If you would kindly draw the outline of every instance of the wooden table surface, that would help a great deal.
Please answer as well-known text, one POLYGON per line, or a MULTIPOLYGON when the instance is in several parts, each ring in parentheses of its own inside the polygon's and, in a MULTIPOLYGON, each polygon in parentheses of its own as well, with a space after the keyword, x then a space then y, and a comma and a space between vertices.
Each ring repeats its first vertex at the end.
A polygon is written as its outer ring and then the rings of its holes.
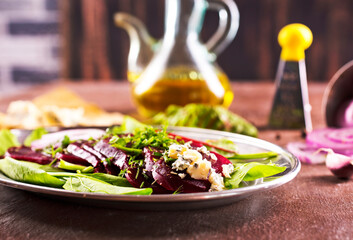
MULTIPOLYGON (((299 175, 292 181, 277 188, 254 195, 230 205, 209 209, 161 212, 120 210, 108 208, 89 206, 47 198, 27 192, 0 186, 0 239, 156 239, 353 239, 353 180, 345 181, 335 178, 324 165, 303 165, 299 175)), ((258 126, 260 130, 259 137, 284 147, 290 141, 302 140, 302 132, 295 130, 273 130, 266 128, 274 91, 273 83, 232 83, 235 99, 230 109, 246 118, 258 126)), ((75 91, 81 96, 109 111, 119 111, 132 115, 135 111, 129 96, 129 88, 127 83, 90 83, 62 83, 67 87, 75 91)), ((309 85, 310 100, 313 108, 312 115, 314 128, 324 127, 325 123, 321 109, 322 97, 326 84, 314 83, 309 85)), ((38 86, 18 92, 0 99, 0 111, 5 111, 9 102, 18 99, 31 99, 35 96, 56 87, 55 85, 38 86)))

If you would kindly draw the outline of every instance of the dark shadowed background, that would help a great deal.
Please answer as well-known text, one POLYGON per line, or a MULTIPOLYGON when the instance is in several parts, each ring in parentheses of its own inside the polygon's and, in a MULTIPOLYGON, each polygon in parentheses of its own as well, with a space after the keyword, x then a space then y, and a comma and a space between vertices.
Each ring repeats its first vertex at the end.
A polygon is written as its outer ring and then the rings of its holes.
MULTIPOLYGON (((0 77, 1 85, 14 83, 44 83, 59 78, 81 79, 80 78, 104 81, 126 79, 127 59, 130 41, 126 32, 114 26, 113 15, 119 11, 128 12, 138 17, 145 23, 151 35, 156 38, 162 38, 164 30, 164 0, 0 0, 0 77)), ((280 29, 287 24, 297 22, 307 25, 313 31, 314 41, 306 53, 307 71, 309 81, 328 81, 341 66, 353 58, 353 0, 236 0, 240 13, 240 28, 234 41, 219 57, 217 61, 232 80, 241 81, 261 81, 274 79, 280 52, 280 48, 277 42, 277 36, 280 29)), ((218 15, 214 12, 207 12, 201 38, 205 40, 216 30, 218 23, 218 15)))

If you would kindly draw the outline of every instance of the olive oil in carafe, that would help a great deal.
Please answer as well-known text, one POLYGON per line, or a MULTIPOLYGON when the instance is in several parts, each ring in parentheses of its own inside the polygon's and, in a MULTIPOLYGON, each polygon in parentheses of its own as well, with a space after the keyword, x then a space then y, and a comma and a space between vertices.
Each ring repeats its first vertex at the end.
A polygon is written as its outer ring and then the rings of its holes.
POLYGON ((171 69, 167 70, 163 76, 158 80, 148 89, 138 94, 136 88, 139 83, 138 74, 134 74, 132 73, 128 74, 130 82, 133 82, 132 91, 132 95, 138 110, 140 114, 146 117, 150 117, 157 113, 165 110, 169 105, 173 104, 183 106, 190 103, 199 103, 211 105, 222 105, 225 107, 229 107, 233 99, 233 93, 231 90, 227 76, 223 73, 219 72, 217 74, 217 79, 212 79, 212 81, 206 81, 204 77, 199 73, 193 70, 184 69, 179 67, 180 68, 171 69), (221 95, 215 93, 215 84, 223 88, 221 95))

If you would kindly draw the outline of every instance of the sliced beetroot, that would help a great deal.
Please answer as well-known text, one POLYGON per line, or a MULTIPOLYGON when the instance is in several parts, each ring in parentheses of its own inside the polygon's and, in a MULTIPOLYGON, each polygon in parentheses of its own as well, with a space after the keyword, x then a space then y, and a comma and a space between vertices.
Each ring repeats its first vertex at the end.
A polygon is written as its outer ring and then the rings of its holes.
POLYGON ((106 157, 102 155, 99 151, 95 150, 93 144, 88 142, 83 142, 85 143, 82 143, 81 147, 85 150, 91 153, 97 157, 98 159, 102 161, 106 159, 106 157))
POLYGON ((48 164, 53 161, 52 157, 45 155, 42 153, 34 151, 29 147, 22 146, 20 147, 13 147, 9 148, 5 154, 5 156, 8 156, 13 158, 17 160, 20 160, 32 162, 44 165, 47 164, 48 164))
POLYGON ((103 166, 96 171, 108 173, 109 174, 116 175, 119 173, 119 169, 110 162, 112 161, 107 161, 105 155, 104 157, 101 153, 94 149, 93 145, 92 144, 88 142, 84 142, 81 146, 83 149, 87 151, 93 155, 98 159, 99 159, 101 163, 100 166, 103 165, 103 166))
POLYGON ((121 150, 114 147, 109 144, 109 140, 107 139, 103 139, 95 144, 94 149, 105 156, 106 157, 111 159, 112 164, 116 166, 120 169, 126 169, 129 167, 127 159, 128 159, 128 156, 121 150))
POLYGON ((87 166, 91 165, 84 159, 76 156, 70 153, 65 153, 58 152, 55 156, 56 159, 60 159, 70 163, 75 164, 86 166, 87 166))
POLYGON ((142 168, 137 168, 138 167, 134 168, 128 168, 125 174, 125 176, 126 178, 133 187, 139 188, 142 186, 146 187, 147 184, 147 186, 151 185, 146 183, 148 183, 145 177, 143 176, 142 171, 143 171, 142 168))
POLYGON ((174 192, 168 190, 161 186, 157 183, 156 182, 154 183, 150 186, 148 187, 152 188, 153 192, 153 194, 170 194, 174 192))
POLYGON ((196 180, 192 179, 188 180, 181 179, 178 175, 172 173, 172 169, 168 166, 166 164, 162 158, 161 160, 157 161, 153 169, 152 173, 153 177, 158 184, 168 190, 175 192, 175 191, 187 193, 199 192, 203 192, 207 191, 210 187, 210 182, 205 180, 196 180))
POLYGON ((72 143, 70 143, 67 148, 67 151, 73 155, 80 158, 85 159, 88 163, 94 167, 97 167, 100 163, 100 161, 96 156, 82 148, 81 145, 83 144, 76 142, 72 143))
POLYGON ((152 152, 150 148, 146 147, 143 149, 144 157, 144 164, 145 162, 144 172, 148 177, 153 178, 152 173, 153 167, 155 163, 154 158, 158 158, 157 159, 159 158, 154 156, 154 152, 152 152))
POLYGON ((148 172, 152 172, 153 166, 155 163, 153 159, 153 154, 151 150, 147 147, 146 146, 143 150, 144 155, 145 159, 144 162, 145 160, 145 170, 148 172))
POLYGON ((143 174, 141 174, 143 170, 142 168, 138 168, 140 169, 138 171, 137 168, 129 168, 126 173, 125 176, 126 178, 133 187, 140 188, 140 187, 145 188, 149 187, 152 188, 153 192, 153 194, 166 194, 171 193, 173 192, 169 191, 156 183, 152 178, 145 178, 143 174))
POLYGON ((213 168, 215 169, 216 173, 221 173, 223 176, 223 170, 222 165, 226 164, 227 165, 232 163, 228 160, 228 159, 221 155, 215 152, 211 151, 209 152, 213 154, 216 156, 217 160, 210 159, 212 167, 213 168))

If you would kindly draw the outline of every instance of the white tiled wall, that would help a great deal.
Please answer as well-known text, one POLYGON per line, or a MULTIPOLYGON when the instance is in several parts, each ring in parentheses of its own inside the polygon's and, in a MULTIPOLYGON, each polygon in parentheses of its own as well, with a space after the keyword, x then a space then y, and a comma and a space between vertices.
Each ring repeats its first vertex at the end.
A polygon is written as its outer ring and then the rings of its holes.
POLYGON ((58 54, 60 49, 59 34, 59 27, 58 0, 0 0, 0 93, 19 85, 24 85, 54 81, 57 79, 60 68, 60 63, 58 54))

